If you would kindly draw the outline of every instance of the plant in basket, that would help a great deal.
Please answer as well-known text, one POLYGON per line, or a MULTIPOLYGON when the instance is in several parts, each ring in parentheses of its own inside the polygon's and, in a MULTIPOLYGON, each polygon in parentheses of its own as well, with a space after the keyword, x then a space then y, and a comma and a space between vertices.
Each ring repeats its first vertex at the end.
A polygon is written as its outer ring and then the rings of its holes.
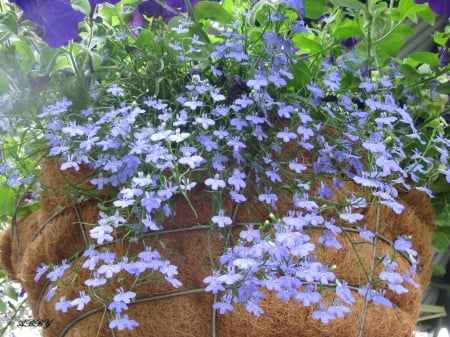
MULTIPOLYGON (((3 231, 0 241, 2 266, 10 278, 24 285, 34 317, 54 319, 43 331, 45 336, 262 336, 412 336, 423 290, 429 283, 434 210, 430 199, 445 200, 450 176, 448 153, 448 66, 435 53, 423 52, 398 57, 405 36, 415 33, 405 20, 434 22, 435 15, 427 4, 416 4, 412 0, 382 1, 258 1, 62 1, 1 3, 2 46, 1 165, 5 218, 12 224, 3 231)), ((445 48, 449 32, 436 32, 435 42, 445 48)))

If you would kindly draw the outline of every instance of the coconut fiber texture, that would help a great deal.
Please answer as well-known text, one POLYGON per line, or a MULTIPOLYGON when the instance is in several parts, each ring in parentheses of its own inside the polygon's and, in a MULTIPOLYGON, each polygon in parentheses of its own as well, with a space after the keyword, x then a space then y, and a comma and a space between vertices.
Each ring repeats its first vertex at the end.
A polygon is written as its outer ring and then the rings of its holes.
MULTIPOLYGON (((54 320, 43 332, 44 337, 96 337, 150 336, 155 337, 267 337, 271 336, 290 337, 329 337, 333 336, 358 337, 361 328, 365 337, 411 337, 418 314, 422 290, 426 287, 430 279, 432 207, 427 197, 418 192, 404 192, 399 199, 406 209, 399 216, 384 206, 370 206, 362 210, 368 229, 375 230, 375 223, 380 223, 379 234, 388 241, 379 239, 375 249, 376 256, 395 255, 391 243, 401 234, 411 235, 414 249, 418 251, 420 261, 415 279, 420 288, 405 285, 409 290, 408 294, 388 297, 396 306, 389 308, 365 303, 364 298, 355 293, 356 302, 346 316, 326 324, 311 318, 313 307, 304 307, 295 301, 285 302, 266 290, 266 298, 260 302, 265 314, 258 317, 248 313, 239 303, 232 313, 222 315, 212 310, 214 296, 204 292, 203 278, 211 274, 211 266, 217 263, 217 257, 222 251, 223 241, 218 234, 196 226, 207 223, 212 215, 207 193, 202 192, 202 185, 191 194, 192 205, 188 205, 184 198, 176 199, 176 213, 165 225, 165 231, 135 242, 123 241, 117 232, 115 241, 104 247, 118 254, 138 252, 150 244, 179 268, 179 279, 184 285, 176 289, 158 279, 158 275, 148 275, 146 280, 133 289, 137 294, 137 299, 129 305, 128 316, 140 323, 133 331, 111 331, 108 327, 110 314, 101 301, 92 300, 83 311, 71 309, 65 314, 55 310, 55 303, 64 294, 68 300, 79 297, 79 290, 85 287, 84 280, 92 277, 91 272, 80 267, 87 258, 75 255, 87 248, 86 234, 97 219, 99 211, 96 198, 75 202, 78 187, 90 188, 84 182, 90 173, 87 169, 77 172, 59 171, 56 161, 46 160, 41 179, 46 188, 40 199, 40 210, 17 220, 0 236, 1 261, 10 278, 21 283, 27 292, 29 303, 36 318, 54 320), (33 281, 39 264, 60 264, 64 258, 71 266, 57 283, 56 295, 48 302, 43 297, 53 285, 43 277, 37 282, 33 281)), ((370 269, 374 249, 372 244, 364 244, 358 234, 350 230, 338 238, 343 249, 325 249, 318 242, 314 253, 319 261, 335 267, 334 272, 339 280, 347 280, 350 286, 358 286, 364 283, 364 268, 370 269)), ((268 211, 257 202, 250 200, 236 209, 229 201, 228 212, 235 211, 236 235, 240 223, 261 223, 270 217, 268 211)), ((114 294, 117 287, 130 288, 135 279, 124 273, 115 278, 114 283, 98 292, 99 297, 114 294)), ((292 196, 286 193, 285 200, 278 201, 280 214, 292 208, 292 196)), ((410 267, 408 259, 400 256, 396 261, 401 272, 410 267)), ((320 230, 307 228, 314 243, 320 234, 320 230)), ((349 182, 345 188, 355 191, 361 188, 349 182)))

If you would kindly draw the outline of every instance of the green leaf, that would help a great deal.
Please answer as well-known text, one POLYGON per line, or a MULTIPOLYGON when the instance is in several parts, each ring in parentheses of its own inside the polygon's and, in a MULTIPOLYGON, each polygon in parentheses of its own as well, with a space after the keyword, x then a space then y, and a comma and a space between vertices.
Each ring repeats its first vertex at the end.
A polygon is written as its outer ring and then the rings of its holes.
POLYGON ((443 266, 434 264, 433 265, 432 263, 431 268, 433 275, 441 276, 446 274, 446 270, 443 266))
POLYGON ((32 50, 30 46, 31 45, 32 45, 29 41, 19 40, 14 42, 16 53, 20 55, 19 60, 19 62, 22 67, 25 71, 31 71, 35 64, 35 58, 32 50))
POLYGON ((414 61, 415 65, 422 64, 427 64, 431 66, 432 67, 438 67, 439 63, 439 61, 438 57, 435 53, 423 51, 419 52, 415 52, 409 55, 408 55, 407 59, 414 61))
POLYGON ((442 33, 438 33, 436 32, 433 36, 434 42, 439 45, 441 46, 445 46, 446 44, 446 43, 450 37, 450 33, 448 32, 442 33))
POLYGON ((393 30, 393 32, 402 36, 414 35, 415 33, 414 29, 410 26, 406 24, 401 24, 393 30))
POLYGON ((7 13, 0 13, 0 31, 4 32, 8 32, 11 34, 17 35, 18 33, 18 24, 16 16, 9 12, 5 12, 7 13))
POLYGON ((49 75, 52 71, 58 57, 58 56, 62 54, 62 50, 60 48, 56 48, 44 47, 40 52, 40 67, 38 75, 43 76, 49 75))
POLYGON ((151 46, 154 42, 155 37, 153 33, 150 30, 144 29, 139 33, 139 35, 135 42, 135 45, 139 48, 143 49, 151 46))
POLYGON ((0 95, 1 95, 9 91, 9 78, 7 74, 4 70, 0 69, 0 95))
POLYGON ((307 18, 315 20, 317 19, 325 13, 329 11, 326 0, 305 0, 304 3, 305 13, 307 18))
POLYGON ((334 31, 333 35, 339 39, 339 40, 343 40, 352 37, 360 37, 364 35, 364 34, 360 28, 355 26, 346 26, 344 27, 339 27, 334 31))
POLYGON ((422 77, 422 75, 415 70, 415 68, 408 64, 401 64, 400 67, 404 76, 408 83, 411 83, 416 81, 422 77))
POLYGON ((40 208, 40 204, 36 202, 37 203, 32 203, 24 206, 20 206, 17 211, 17 215, 20 216, 24 216, 28 215, 37 210, 40 208))
POLYGON ((290 70, 294 77, 294 79, 293 80, 289 80, 289 84, 296 88, 303 88, 305 84, 309 83, 311 80, 311 72, 306 62, 298 58, 297 62, 296 62, 292 65, 290 70))
POLYGON ((2 300, 0 298, 0 314, 5 314, 6 312, 6 303, 2 300))
POLYGON ((86 16, 89 16, 91 12, 91 8, 90 4, 88 0, 71 0, 72 7, 76 10, 80 11, 81 12, 86 16))
POLYGON ((449 249, 450 243, 450 227, 437 227, 433 232, 432 243, 432 247, 439 251, 445 251, 449 249))
POLYGON ((3 216, 12 216, 15 206, 15 192, 12 187, 9 186, 5 184, 1 185, 0 186, 0 217, 3 216))
POLYGON ((450 94, 450 81, 448 81, 448 82, 437 85, 436 89, 437 91, 438 92, 442 94, 450 94))
POLYGON ((364 4, 357 0, 331 0, 331 3, 335 6, 344 7, 353 9, 358 10, 363 10, 367 7, 364 4))
POLYGON ((219 23, 225 24, 230 23, 233 19, 233 15, 228 12, 223 6, 216 2, 210 1, 201 1, 195 6, 194 13, 196 19, 201 20, 209 19, 215 21, 219 23))
POLYGON ((417 4, 412 0, 400 0, 398 7, 398 10, 402 19, 404 19, 408 16, 414 22, 418 21, 416 19, 416 14, 420 12, 425 11, 428 6, 427 4, 417 4))
POLYGON ((14 287, 11 285, 9 285, 4 289, 3 294, 7 296, 15 301, 17 301, 18 297, 18 294, 14 287))
POLYGON ((323 49, 321 45, 317 42, 312 39, 309 38, 302 34, 299 34, 293 38, 296 47, 300 48, 301 53, 318 53, 322 51, 323 49))
POLYGON ((425 6, 420 12, 418 12, 419 15, 424 21, 433 26, 435 23, 436 18, 436 14, 433 12, 429 6, 425 6))
POLYGON ((391 57, 396 57, 402 46, 404 42, 404 40, 402 36, 398 34, 391 34, 376 46, 377 53, 383 62, 387 59, 391 57))

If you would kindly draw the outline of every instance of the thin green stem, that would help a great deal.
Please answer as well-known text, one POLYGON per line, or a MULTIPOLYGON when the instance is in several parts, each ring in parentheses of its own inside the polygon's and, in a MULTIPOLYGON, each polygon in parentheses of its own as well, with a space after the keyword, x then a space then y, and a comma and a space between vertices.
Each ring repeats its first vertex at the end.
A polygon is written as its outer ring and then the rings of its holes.
POLYGON ((373 242, 371 267, 370 272, 368 276, 369 284, 368 282, 368 287, 366 291, 364 306, 363 314, 362 315, 358 337, 363 337, 365 324, 367 315, 368 307, 368 298, 370 293, 372 289, 373 277, 375 271, 376 257, 378 239, 378 235, 380 222, 380 216, 381 206, 379 202, 377 202, 376 217, 376 221, 374 234, 375 234, 373 242))

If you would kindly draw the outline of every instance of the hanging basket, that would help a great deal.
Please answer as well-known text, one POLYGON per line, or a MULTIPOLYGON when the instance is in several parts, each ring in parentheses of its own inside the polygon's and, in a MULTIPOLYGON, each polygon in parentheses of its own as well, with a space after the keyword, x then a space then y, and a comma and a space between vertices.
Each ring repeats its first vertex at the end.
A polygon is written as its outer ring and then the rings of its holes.
MULTIPOLYGON (((88 170, 59 172, 56 160, 46 160, 41 180, 48 191, 41 196, 39 210, 25 217, 17 219, 0 237, 1 260, 10 278, 19 281, 26 290, 33 315, 37 318, 54 320, 43 332, 45 337, 105 336, 203 337, 330 336, 411 337, 419 310, 422 290, 427 286, 430 278, 432 209, 428 198, 420 192, 406 192, 399 197, 405 209, 399 216, 385 206, 372 205, 362 210, 368 229, 374 230, 379 225, 376 244, 365 242, 360 238, 356 229, 348 225, 338 239, 342 246, 341 250, 326 248, 317 243, 322 227, 305 227, 316 246, 314 254, 319 261, 333 267, 337 279, 346 281, 353 290, 356 301, 346 316, 325 324, 311 317, 315 305, 305 307, 300 303, 277 298, 275 292, 266 291, 261 304, 264 314, 258 317, 248 313, 242 304, 236 304, 233 312, 222 315, 212 309, 215 296, 205 292, 203 279, 211 273, 211 267, 223 251, 223 241, 219 234, 205 226, 212 216, 207 195, 203 194, 201 185, 191 193, 192 206, 183 197, 175 199, 176 209, 175 216, 165 223, 165 230, 150 233, 143 239, 125 241, 117 234, 114 241, 103 247, 112 253, 139 252, 146 246, 153 246, 178 267, 179 279, 184 285, 176 289, 153 274, 147 277, 148 282, 135 286, 136 300, 129 305, 128 315, 140 324, 133 331, 109 330, 110 312, 106 309, 107 303, 101 303, 101 296, 112 297, 119 286, 129 290, 135 279, 123 271, 116 276, 114 283, 98 292, 99 301, 92 300, 81 312, 72 307, 67 313, 58 312, 54 306, 62 295, 69 299, 78 297, 80 290, 86 288, 84 281, 93 277, 89 270, 81 267, 87 258, 81 255, 87 246, 88 225, 96 222, 99 210, 95 199, 73 202, 76 190, 83 186, 88 170), (393 242, 401 234, 409 235, 420 258, 417 273, 414 277, 417 287, 407 284, 408 294, 387 296, 395 306, 390 308, 369 303, 355 292, 367 276, 365 272, 373 267, 373 256, 394 256, 393 242), (61 279, 54 283, 42 278, 37 282, 33 279, 40 264, 58 264, 65 258, 70 266, 61 279), (44 296, 56 285, 56 294, 48 302, 44 296)), ((233 233, 237 235, 245 224, 261 224, 270 216, 260 203, 250 201, 237 208, 226 201, 230 213, 234 212, 233 233)), ((408 256, 398 256, 396 261, 403 272, 412 267, 408 256)), ((279 200, 280 214, 290 209, 291 196, 286 195, 286 201, 279 200)), ((331 302, 333 298, 323 287, 323 297, 331 302)), ((362 189, 349 181, 346 189, 362 189)), ((374 286, 381 288, 387 286, 381 283, 374 286)))

